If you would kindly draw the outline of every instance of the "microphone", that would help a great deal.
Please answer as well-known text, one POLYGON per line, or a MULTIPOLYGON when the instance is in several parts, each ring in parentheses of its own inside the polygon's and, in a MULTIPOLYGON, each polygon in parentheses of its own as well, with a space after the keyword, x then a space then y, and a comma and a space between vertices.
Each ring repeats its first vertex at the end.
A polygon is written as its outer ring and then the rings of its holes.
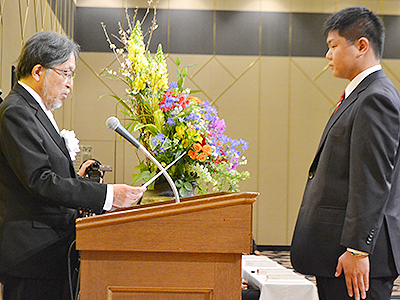
POLYGON ((180 203, 179 193, 172 179, 168 173, 156 159, 152 154, 148 152, 146 148, 136 139, 121 125, 119 120, 115 117, 109 117, 106 122, 106 126, 110 129, 115 131, 128 141, 134 146, 138 149, 158 167, 167 180, 171 188, 174 193, 176 203, 180 203))
POLYGON ((134 146, 139 149, 141 145, 139 141, 132 136, 120 123, 119 119, 115 117, 109 117, 106 122, 106 126, 110 129, 115 131, 127 140, 134 146))

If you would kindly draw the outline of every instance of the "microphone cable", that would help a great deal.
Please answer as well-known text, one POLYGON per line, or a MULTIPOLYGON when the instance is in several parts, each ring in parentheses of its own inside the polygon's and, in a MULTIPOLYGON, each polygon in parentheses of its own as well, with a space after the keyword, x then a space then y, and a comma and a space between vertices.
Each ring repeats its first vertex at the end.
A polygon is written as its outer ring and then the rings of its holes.
POLYGON ((73 286, 73 282, 71 266, 71 255, 72 249, 75 243, 76 243, 76 239, 70 244, 68 252, 68 274, 69 288, 71 300, 78 300, 79 296, 80 282, 80 254, 78 250, 77 253, 77 263, 76 268, 72 271, 77 271, 77 275, 76 290, 75 295, 74 297, 73 286))

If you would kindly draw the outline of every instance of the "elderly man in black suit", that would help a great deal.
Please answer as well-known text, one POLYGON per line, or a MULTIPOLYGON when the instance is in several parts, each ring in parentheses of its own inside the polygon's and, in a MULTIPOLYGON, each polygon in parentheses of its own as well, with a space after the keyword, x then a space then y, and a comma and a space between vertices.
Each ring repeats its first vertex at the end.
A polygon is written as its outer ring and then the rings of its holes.
POLYGON ((123 184, 108 185, 100 184, 78 176, 74 169, 69 152, 51 112, 60 107, 72 88, 79 48, 73 41, 62 35, 52 32, 39 32, 27 41, 22 50, 16 71, 18 82, 0 106, 0 221, 0 279, 4 286, 4 300, 32 299, 71 299, 70 290, 68 283, 68 256, 74 257, 75 251, 68 252, 75 238, 75 221, 78 210, 87 210, 98 214, 113 207, 119 208, 131 206, 139 200, 146 188, 128 186, 123 184))
POLYGON ((390 299, 393 283, 400 270, 400 162, 399 157, 400 127, 400 98, 398 92, 392 83, 386 76, 380 65, 384 42, 384 27, 381 19, 365 7, 357 6, 344 9, 332 15, 325 23, 325 32, 329 49, 326 56, 335 77, 346 79, 350 81, 345 90, 344 98, 335 110, 324 131, 315 158, 310 167, 308 180, 298 217, 291 248, 291 258, 294 268, 301 273, 316 275, 318 290, 320 299, 390 299))

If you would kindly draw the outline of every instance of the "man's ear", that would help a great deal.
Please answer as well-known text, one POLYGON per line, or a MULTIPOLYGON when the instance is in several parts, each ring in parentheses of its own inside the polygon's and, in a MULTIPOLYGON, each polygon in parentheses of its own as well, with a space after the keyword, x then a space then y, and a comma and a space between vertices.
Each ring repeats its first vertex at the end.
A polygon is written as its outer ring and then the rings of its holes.
POLYGON ((365 55, 367 53, 371 46, 369 40, 367 38, 363 37, 362 37, 356 41, 354 45, 358 50, 359 52, 358 57, 365 55))
POLYGON ((38 64, 34 66, 31 72, 32 77, 35 81, 39 82, 46 71, 44 67, 42 65, 38 64))

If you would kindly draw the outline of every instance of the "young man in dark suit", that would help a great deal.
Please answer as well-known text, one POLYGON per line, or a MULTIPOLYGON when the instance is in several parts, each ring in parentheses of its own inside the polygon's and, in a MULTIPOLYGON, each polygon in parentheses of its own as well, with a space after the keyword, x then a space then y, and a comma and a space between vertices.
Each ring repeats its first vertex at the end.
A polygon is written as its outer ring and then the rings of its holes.
POLYGON ((350 81, 345 91, 344 99, 334 111, 323 133, 315 158, 310 167, 308 179, 291 246, 291 258, 294 268, 301 273, 315 275, 320 299, 334 300, 355 299, 390 299, 393 283, 400 270, 400 166, 399 153, 400 131, 400 100, 398 92, 392 83, 386 76, 380 65, 384 42, 384 27, 381 19, 364 6, 347 8, 332 15, 325 23, 325 33, 329 49, 326 56, 335 77, 346 79, 350 81))
POLYGON ((145 189, 122 184, 110 185, 100 184, 78 176, 74 169, 65 141, 59 134, 59 129, 53 117, 52 111, 60 107, 72 88, 79 48, 73 41, 54 32, 39 32, 27 41, 22 50, 16 71, 18 82, 0 105, 0 266, 0 279, 4 286, 4 300, 33 299, 71 299, 68 277, 68 256, 77 256, 75 251, 69 252, 75 238, 75 221, 78 210, 86 210, 99 214, 106 209, 128 207, 138 201, 145 189))

